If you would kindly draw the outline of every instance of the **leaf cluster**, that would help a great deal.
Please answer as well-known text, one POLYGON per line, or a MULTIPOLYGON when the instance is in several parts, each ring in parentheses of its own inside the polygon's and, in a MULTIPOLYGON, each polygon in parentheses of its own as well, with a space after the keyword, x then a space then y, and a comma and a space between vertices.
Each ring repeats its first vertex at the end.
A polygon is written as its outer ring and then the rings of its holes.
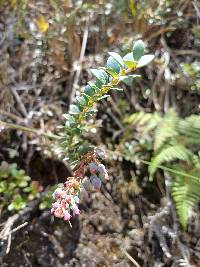
POLYGON ((140 40, 133 44, 132 51, 124 56, 123 59, 117 52, 109 52, 109 56, 105 65, 105 66, 98 69, 91 69, 90 71, 94 77, 94 81, 87 84, 80 96, 76 96, 76 101, 72 104, 70 106, 68 114, 64 114, 66 121, 65 125, 62 129, 61 135, 60 148, 63 148, 56 151, 68 161, 75 162, 84 154, 93 149, 93 146, 86 141, 83 136, 89 129, 89 125, 88 121, 92 118, 97 111, 96 106, 97 102, 108 97, 111 90, 121 91, 122 89, 117 87, 121 81, 122 82, 127 83, 139 77, 140 76, 132 73, 137 69, 144 66, 154 59, 154 55, 144 55, 144 43, 140 40))
POLYGON ((37 191, 34 182, 29 181, 32 179, 30 177, 26 175, 24 170, 18 169, 16 164, 8 164, 7 162, 3 162, 0 166, 0 199, 1 199, 0 203, 0 208, 1 212, 5 209, 9 210, 10 211, 17 211, 23 209, 31 199, 35 198, 37 194, 37 191))

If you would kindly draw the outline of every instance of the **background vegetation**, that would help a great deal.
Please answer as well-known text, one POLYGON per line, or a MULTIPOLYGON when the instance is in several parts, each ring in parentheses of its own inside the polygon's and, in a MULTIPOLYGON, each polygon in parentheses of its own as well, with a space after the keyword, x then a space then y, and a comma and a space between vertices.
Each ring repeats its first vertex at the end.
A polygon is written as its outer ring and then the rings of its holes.
POLYGON ((97 0, 93 1, 47 0, 11 0, 7 1, 1 0, 0 5, 0 181, 0 261, 2 266, 73 266, 200 266, 199 186, 200 177, 200 118, 199 113, 200 93, 200 5, 198 1, 167 1, 97 0), (64 125, 67 132, 66 115, 70 108, 92 77, 91 69, 105 66, 108 52, 113 51, 123 56, 132 50, 132 43, 141 38, 145 44, 145 53, 155 55, 154 61, 145 67, 135 71, 140 77, 119 86, 125 90, 119 92, 112 90, 109 97, 98 102, 95 107, 98 111, 89 121, 89 128, 79 140, 78 147, 84 142, 104 147, 107 155, 106 164, 111 181, 104 183, 101 192, 94 192, 89 200, 81 204, 81 215, 72 220, 72 228, 66 223, 52 217, 49 210, 52 200, 51 195, 58 183, 64 182, 72 173, 67 155, 72 155, 69 149, 70 140, 60 148, 55 137, 62 130, 57 126, 64 125))

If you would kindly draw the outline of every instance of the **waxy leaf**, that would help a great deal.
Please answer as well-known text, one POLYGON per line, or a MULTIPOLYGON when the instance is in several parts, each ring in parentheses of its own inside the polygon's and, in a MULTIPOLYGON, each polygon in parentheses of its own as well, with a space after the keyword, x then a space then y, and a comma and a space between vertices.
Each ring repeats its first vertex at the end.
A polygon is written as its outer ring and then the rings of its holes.
POLYGON ((92 74, 103 84, 107 84, 109 81, 109 77, 108 75, 104 70, 100 69, 91 69, 92 74))
POLYGON ((106 65, 107 69, 115 73, 115 74, 119 74, 119 73, 121 69, 119 63, 111 56, 110 56, 107 61, 106 65))
POLYGON ((88 84, 85 88, 84 93, 85 94, 91 97, 95 94, 95 92, 94 88, 93 88, 89 85, 88 84))
POLYGON ((77 96, 76 99, 79 104, 79 105, 84 106, 88 105, 87 104, 87 103, 86 99, 82 96, 77 96))
POLYGON ((133 57, 133 53, 130 53, 126 54, 123 58, 124 64, 129 68, 135 68, 136 66, 136 62, 133 57))
POLYGON ((97 99, 98 101, 106 98, 110 96, 111 95, 104 95, 102 96, 97 99))
POLYGON ((144 57, 143 55, 139 61, 138 60, 137 68, 142 67, 148 64, 154 59, 154 55, 144 55, 144 57))
POLYGON ((123 90, 125 89, 114 87, 112 88, 110 89, 112 90, 121 91, 125 91, 123 90))
POLYGON ((75 117, 71 115, 67 114, 63 114, 63 117, 71 124, 75 124, 76 122, 75 117))
POLYGON ((142 77, 139 75, 129 75, 127 76, 120 76, 120 78, 119 79, 124 83, 129 86, 131 85, 133 80, 136 78, 142 77))
POLYGON ((139 40, 133 44, 133 54, 134 60, 138 61, 144 54, 144 44, 142 40, 139 40))
POLYGON ((69 114, 79 114, 81 111, 77 105, 72 104, 70 105, 69 114))
POLYGON ((108 54, 112 57, 123 67, 124 65, 122 57, 118 54, 114 52, 108 52, 108 54))

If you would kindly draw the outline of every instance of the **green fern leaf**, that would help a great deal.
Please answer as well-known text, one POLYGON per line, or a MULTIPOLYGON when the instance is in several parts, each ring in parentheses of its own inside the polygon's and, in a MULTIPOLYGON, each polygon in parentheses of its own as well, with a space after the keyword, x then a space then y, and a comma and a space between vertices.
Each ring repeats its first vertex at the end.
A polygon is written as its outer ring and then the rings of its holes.
POLYGON ((189 144, 199 144, 200 142, 200 116, 196 115, 191 115, 193 116, 188 117, 185 119, 184 119, 179 122, 178 128, 180 135, 184 136, 185 138, 185 142, 189 144))
POLYGON ((171 110, 164 116, 158 125, 155 131, 155 135, 154 150, 158 150, 167 140, 172 138, 178 135, 177 128, 178 118, 175 112, 171 110))
POLYGON ((172 185, 172 196, 175 203, 178 216, 181 224, 184 229, 186 229, 188 220, 190 216, 192 211, 197 204, 200 200, 200 189, 199 191, 200 183, 200 179, 199 177, 199 181, 185 177, 176 176, 176 177, 172 185))
POLYGON ((181 145, 176 145, 172 146, 169 146, 164 149, 158 154, 153 158, 149 166, 149 171, 151 178, 160 164, 161 165, 164 162, 169 162, 179 159, 177 160, 182 160, 188 162, 188 164, 191 160, 192 156, 192 152, 188 149, 185 147, 181 145))

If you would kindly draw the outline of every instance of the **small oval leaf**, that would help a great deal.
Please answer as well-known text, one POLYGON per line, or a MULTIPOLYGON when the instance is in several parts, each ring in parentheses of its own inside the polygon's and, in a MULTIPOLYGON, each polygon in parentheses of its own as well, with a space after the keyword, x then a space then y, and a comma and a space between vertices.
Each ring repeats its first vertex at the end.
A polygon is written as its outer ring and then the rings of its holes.
POLYGON ((148 64, 153 60, 155 56, 153 55, 144 55, 144 57, 143 55, 139 61, 138 60, 137 68, 143 67, 144 66, 148 64))
POLYGON ((135 68, 136 66, 136 62, 133 57, 133 54, 131 53, 126 54, 123 58, 124 64, 129 68, 135 68))
POLYGON ((92 74, 103 84, 107 84, 109 80, 109 76, 108 75, 104 70, 100 69, 91 69, 92 74))
POLYGON ((138 61, 144 54, 144 44, 142 40, 139 40, 133 44, 133 56, 136 61, 138 61))
POLYGON ((119 73, 121 69, 119 63, 111 56, 110 56, 107 61, 106 66, 107 68, 115 73, 119 74, 119 73))
POLYGON ((123 59, 122 58, 118 53, 114 52, 108 52, 108 54, 112 57, 123 67, 124 65, 123 59))

